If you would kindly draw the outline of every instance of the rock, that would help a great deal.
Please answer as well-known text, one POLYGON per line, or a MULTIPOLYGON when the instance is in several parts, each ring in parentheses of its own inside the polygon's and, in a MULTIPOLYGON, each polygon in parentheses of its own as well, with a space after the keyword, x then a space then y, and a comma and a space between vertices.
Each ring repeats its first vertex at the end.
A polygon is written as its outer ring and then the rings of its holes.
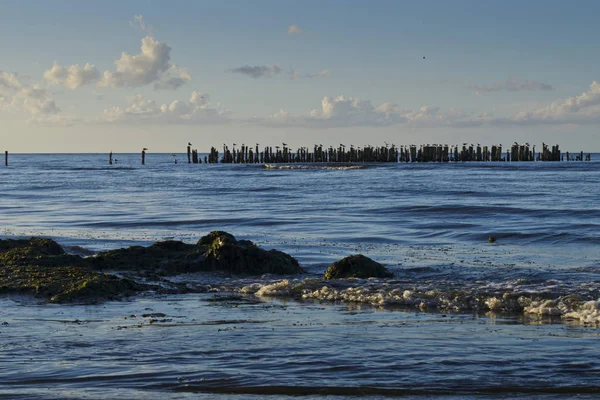
POLYGON ((193 244, 186 244, 180 241, 164 241, 157 242, 148 247, 134 246, 122 249, 117 249, 99 253, 95 256, 88 259, 89 263, 94 269, 109 270, 148 271, 163 273, 168 275, 205 270, 204 261, 204 253, 206 249, 193 244))
POLYGON ((32 264, 46 266, 82 265, 84 263, 81 257, 67 254, 54 240, 41 238, 32 238, 24 240, 16 240, 10 239, 0 240, 0 265, 30 265, 32 264))
POLYGON ((304 272, 298 263, 296 259, 287 254, 277 250, 265 250, 260 248, 250 241, 246 240, 237 240, 231 235, 225 232, 219 231, 214 231, 200 239, 198 245, 207 245, 208 249, 205 254, 206 262, 211 269, 218 270, 225 270, 233 273, 244 274, 296 274, 304 272))
POLYGON ((54 240, 38 238, 32 238, 27 240, 0 240, 0 293, 18 293, 29 294, 47 299, 52 302, 66 302, 79 301, 89 303, 120 298, 145 289, 140 285, 130 280, 106 274, 101 274, 90 270, 84 259, 78 256, 68 255, 54 240))
POLYGON ((393 277, 393 274, 389 271, 381 264, 361 254, 349 256, 331 264, 325 273, 324 279, 359 278, 368 278, 373 277, 384 278, 393 277))
POLYGON ((239 274, 295 274, 303 272, 297 261, 292 257, 282 252, 275 250, 266 251, 258 247, 250 241, 244 240, 237 241, 234 236, 226 232, 220 231, 214 231, 203 237, 195 244, 188 244, 178 241, 172 241, 158 242, 148 247, 136 246, 103 252, 89 259, 90 264, 96 269, 107 270, 121 270, 153 272, 170 275, 182 273, 221 270, 239 274))
POLYGON ((179 293, 189 290, 185 284, 173 283, 171 289, 166 288, 162 285, 141 284, 129 279, 99 272, 99 270, 134 271, 130 275, 145 282, 161 281, 160 275, 171 275, 180 273, 219 270, 240 274, 296 274, 304 272, 294 258, 277 250, 263 250, 250 241, 240 240, 225 232, 215 231, 201 238, 197 244, 187 244, 180 241, 162 241, 147 247, 138 246, 102 252, 92 257, 83 257, 66 253, 62 247, 51 239, 33 238, 26 240, 0 240, 0 293, 23 293, 45 298, 52 302, 95 302, 128 296, 143 290, 175 290, 179 293))

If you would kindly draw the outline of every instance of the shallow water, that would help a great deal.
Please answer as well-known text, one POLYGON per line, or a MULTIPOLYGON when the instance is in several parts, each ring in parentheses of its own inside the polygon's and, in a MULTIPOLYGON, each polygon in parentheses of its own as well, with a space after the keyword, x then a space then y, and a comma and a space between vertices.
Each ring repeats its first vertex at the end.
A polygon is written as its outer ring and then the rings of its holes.
POLYGON ((201 397, 254 398, 303 395, 308 398, 349 397, 429 396, 512 398, 591 396, 600 392, 599 336, 600 300, 600 155, 592 154, 592 162, 403 164, 336 166, 188 165, 181 154, 177 165, 167 154, 147 154, 147 166, 139 166, 139 155, 116 155, 119 164, 108 166, 106 155, 10 155, 10 167, 0 169, 0 237, 40 235, 52 237, 65 246, 80 246, 94 251, 173 238, 193 242, 211 230, 225 230, 240 238, 291 253, 309 272, 284 284, 281 277, 236 278, 217 274, 173 278, 210 287, 210 293, 164 297, 149 294, 121 303, 92 306, 39 305, 29 299, 10 297, 0 301, 0 363, 0 396, 95 398, 201 397), (396 274, 393 280, 361 280, 325 283, 317 279, 331 261, 359 252, 385 264, 396 274), (528 302, 529 312, 516 314, 509 312, 517 297, 528 302), (577 295, 588 309, 573 309, 568 300, 577 295), (555 301, 548 304, 531 303, 539 296, 555 301), (166 317, 141 317, 159 311, 166 317))
POLYGON ((201 393, 233 398, 235 394, 310 395, 418 396, 442 394, 499 396, 507 395, 598 393, 600 368, 599 331, 578 325, 533 323, 519 316, 422 313, 330 304, 246 300, 242 298, 222 298, 208 294, 136 299, 132 301, 95 306, 24 305, 6 299, 2 302, 4 326, 0 328, 2 355, 0 394, 12 396, 16 394, 81 398, 146 398, 201 393))

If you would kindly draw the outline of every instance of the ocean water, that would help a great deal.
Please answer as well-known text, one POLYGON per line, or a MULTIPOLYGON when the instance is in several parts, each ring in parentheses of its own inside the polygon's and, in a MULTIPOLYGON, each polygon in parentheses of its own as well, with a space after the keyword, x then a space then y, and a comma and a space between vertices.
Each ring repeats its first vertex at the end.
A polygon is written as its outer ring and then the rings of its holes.
POLYGON ((294 255, 308 272, 300 277, 237 277, 224 274, 196 274, 171 278, 208 288, 205 293, 165 296, 149 294, 93 306, 41 304, 34 299, 10 296, 0 298, 0 398, 298 398, 428 398, 442 395, 448 398, 595 398, 600 392, 600 154, 592 154, 592 162, 305 165, 190 165, 182 153, 176 165, 169 154, 147 154, 144 167, 138 154, 117 154, 118 163, 110 166, 105 154, 9 154, 9 167, 0 166, 0 237, 44 236, 53 238, 67 249, 77 246, 96 251, 169 239, 193 242, 212 230, 223 230, 267 248, 276 248, 294 255), (359 252, 387 265, 395 278, 325 282, 319 279, 330 262, 359 252))

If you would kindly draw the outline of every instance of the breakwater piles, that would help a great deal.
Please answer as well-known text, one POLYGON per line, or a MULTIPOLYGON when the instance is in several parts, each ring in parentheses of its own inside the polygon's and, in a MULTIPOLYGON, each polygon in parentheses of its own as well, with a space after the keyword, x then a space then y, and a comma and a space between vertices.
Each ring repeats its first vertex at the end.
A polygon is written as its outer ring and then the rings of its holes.
MULTIPOLYGON (((531 161, 564 161, 566 156, 567 161, 584 161, 583 151, 574 156, 568 152, 565 154, 561 153, 558 144, 550 147, 542 142, 542 151, 536 153, 536 148, 528 143, 520 144, 515 142, 504 154, 502 145, 485 146, 463 143, 462 146, 445 144, 405 145, 386 144, 382 146, 373 146, 369 145, 359 146, 341 144, 336 147, 331 146, 325 147, 321 144, 311 147, 301 147, 293 149, 283 142, 281 146, 267 146, 260 149, 258 144, 251 146, 234 144, 231 148, 224 143, 221 154, 216 147, 211 147, 210 153, 203 158, 205 163, 245 164, 262 163, 350 163, 358 162, 373 163, 446 162, 497 162, 518 161, 522 162, 531 161)), ((203 162, 197 158, 197 150, 194 163, 203 162)), ((588 153, 585 160, 590 161, 592 156, 588 153)), ((191 150, 188 145, 188 155, 191 150)))

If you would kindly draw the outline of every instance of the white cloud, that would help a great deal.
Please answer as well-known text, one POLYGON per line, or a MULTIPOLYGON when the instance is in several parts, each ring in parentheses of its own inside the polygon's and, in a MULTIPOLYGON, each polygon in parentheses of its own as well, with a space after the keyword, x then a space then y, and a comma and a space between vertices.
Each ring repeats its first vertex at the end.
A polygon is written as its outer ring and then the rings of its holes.
POLYGON ((141 15, 133 15, 133 20, 129 22, 130 25, 134 27, 138 28, 147 34, 147 35, 152 36, 153 34, 153 27, 145 22, 144 17, 141 15))
POLYGON ((149 84, 155 83, 155 89, 176 89, 192 78, 186 68, 180 68, 170 63, 170 56, 171 48, 167 45, 156 40, 150 36, 146 36, 142 40, 141 53, 137 55, 130 55, 123 52, 120 59, 115 61, 116 71, 112 72, 108 71, 104 72, 103 77, 99 83, 100 86, 117 87, 138 87, 149 84))
POLYGON ((192 80, 191 76, 186 68, 180 68, 174 65, 173 64, 166 73, 162 75, 158 82, 154 83, 154 90, 175 90, 182 86, 188 82, 192 80))
POLYGON ((17 74, 0 71, 0 109, 11 111, 24 112, 33 116, 55 114, 60 112, 59 108, 48 91, 38 85, 29 85, 23 82, 17 74))
POLYGON ((167 45, 156 40, 149 35, 142 39, 141 52, 137 55, 130 55, 123 52, 120 59, 114 62, 116 68, 115 72, 105 71, 102 76, 96 66, 86 63, 83 67, 78 64, 65 67, 56 64, 44 73, 44 77, 50 84, 63 85, 71 89, 80 88, 87 84, 95 83, 99 86, 112 87, 138 87, 154 83, 154 90, 176 90, 192 79, 191 75, 187 69, 175 65, 170 62, 170 56, 171 48, 167 45))
POLYGON ((100 71, 93 65, 87 63, 82 67, 78 64, 72 65, 68 67, 62 67, 55 63, 52 68, 44 72, 44 77, 49 83, 57 85, 63 85, 71 89, 76 89, 88 84, 97 82, 100 77, 100 71))
POLYGON ((105 110, 103 116, 96 122, 109 123, 133 123, 137 124, 150 123, 175 124, 210 124, 225 123, 229 121, 229 113, 218 106, 212 108, 210 104, 210 99, 208 95, 193 91, 188 101, 175 100, 169 103, 159 105, 153 100, 148 100, 139 94, 128 98, 128 105, 125 107, 116 106, 105 110))
POLYGON ((304 30, 302 29, 298 26, 294 24, 293 24, 288 27, 288 31, 287 31, 289 35, 300 35, 304 33, 304 30))
POLYGON ((552 85, 532 80, 527 80, 523 81, 516 78, 511 78, 501 82, 496 82, 491 85, 481 85, 477 84, 471 85, 467 85, 467 88, 475 90, 476 93, 486 93, 504 91, 509 91, 513 92, 522 91, 544 91, 555 90, 552 85))
POLYGON ((482 114, 476 114, 468 113, 458 109, 441 110, 437 107, 429 106, 423 106, 417 109, 405 109, 392 102, 386 102, 376 107, 368 100, 364 100, 354 97, 339 96, 334 98, 326 95, 321 102, 321 108, 313 109, 310 113, 294 116, 283 109, 265 119, 255 118, 249 122, 261 125, 278 127, 285 126, 312 128, 333 128, 359 126, 381 127, 401 124, 416 127, 462 127, 479 126, 489 123, 494 123, 495 119, 492 115, 486 113, 482 114))
POLYGON ((579 95, 555 101, 547 106, 536 109, 531 111, 518 113, 511 121, 512 123, 531 124, 545 124, 550 123, 573 124, 595 124, 600 123, 600 83, 593 81, 588 90, 579 95))
POLYGON ((274 65, 271 66, 267 65, 259 65, 255 66, 245 65, 240 67, 239 67, 228 70, 228 72, 240 74, 248 76, 255 79, 262 77, 271 78, 279 74, 282 70, 280 66, 274 65))

